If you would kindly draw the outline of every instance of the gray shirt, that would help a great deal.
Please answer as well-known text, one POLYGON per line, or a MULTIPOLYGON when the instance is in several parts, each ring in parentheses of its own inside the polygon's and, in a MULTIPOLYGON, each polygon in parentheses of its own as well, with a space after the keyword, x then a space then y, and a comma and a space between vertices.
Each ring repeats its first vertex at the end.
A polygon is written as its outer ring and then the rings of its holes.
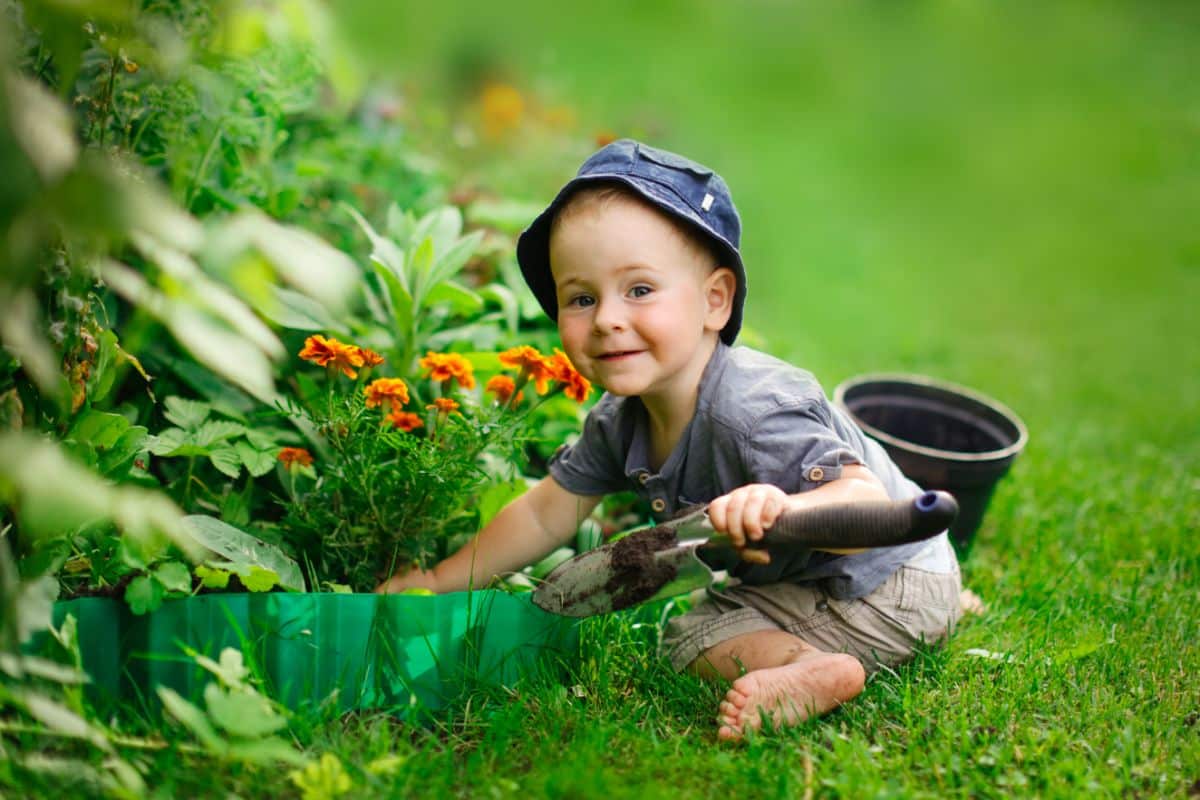
MULTIPOLYGON (((573 493, 593 496, 631 489, 647 500, 660 522, 687 506, 706 502, 749 483, 770 483, 791 494, 810 490, 840 477, 845 464, 863 464, 881 480, 892 500, 916 497, 922 490, 902 474, 879 444, 865 436, 845 413, 831 404, 813 374, 749 348, 718 345, 702 376, 695 414, 660 470, 650 468, 648 416, 639 398, 605 394, 587 416, 579 440, 560 449, 550 462, 549 472, 558 483, 573 493)), ((770 564, 754 565, 738 560, 712 564, 751 584, 819 582, 832 597, 849 600, 867 595, 926 545, 920 542, 845 555, 806 550, 773 551, 770 564)))

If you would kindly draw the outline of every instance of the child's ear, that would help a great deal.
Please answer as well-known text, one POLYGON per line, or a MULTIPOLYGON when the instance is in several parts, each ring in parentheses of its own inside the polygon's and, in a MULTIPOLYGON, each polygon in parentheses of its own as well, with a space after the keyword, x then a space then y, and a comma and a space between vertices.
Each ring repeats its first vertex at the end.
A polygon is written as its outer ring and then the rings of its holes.
POLYGON ((736 289, 736 277, 731 269, 724 267, 717 267, 708 277, 705 282, 705 299, 707 304, 706 329, 719 331, 724 328, 732 312, 733 299, 736 289))

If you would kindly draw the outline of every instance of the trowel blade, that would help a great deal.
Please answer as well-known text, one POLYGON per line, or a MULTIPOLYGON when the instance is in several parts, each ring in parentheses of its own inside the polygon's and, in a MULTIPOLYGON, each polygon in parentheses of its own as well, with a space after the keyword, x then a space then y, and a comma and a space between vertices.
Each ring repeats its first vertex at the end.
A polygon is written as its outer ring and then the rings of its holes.
POLYGON ((635 533, 577 556, 554 569, 533 593, 532 601, 547 612, 574 617, 593 616, 680 594, 710 585, 714 579, 711 569, 701 561, 696 551, 706 540, 676 541, 673 531, 653 528, 635 533))

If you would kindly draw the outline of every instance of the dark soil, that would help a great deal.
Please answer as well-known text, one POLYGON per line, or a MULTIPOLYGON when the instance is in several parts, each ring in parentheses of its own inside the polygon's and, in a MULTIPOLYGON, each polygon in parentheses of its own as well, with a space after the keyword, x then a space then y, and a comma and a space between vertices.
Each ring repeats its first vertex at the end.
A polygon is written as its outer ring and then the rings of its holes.
POLYGON ((613 543, 611 555, 612 576, 605 584, 605 591, 612 597, 612 610, 619 610, 636 605, 650 598, 661 588, 676 577, 677 570, 672 562, 656 559, 655 555, 679 544, 674 528, 666 526, 657 526, 628 536, 613 543))
MULTIPOLYGON (((105 597, 123 599, 128 584, 136 577, 138 573, 130 573, 123 576, 112 584, 100 586, 81 585, 69 588, 65 587, 59 600, 69 600, 84 597, 105 597)), ((240 580, 236 574, 231 574, 228 585, 224 588, 216 589, 203 586, 199 577, 193 577, 193 594, 236 593, 245 593, 249 591, 240 580)), ((283 591, 276 587, 270 591, 283 591)))

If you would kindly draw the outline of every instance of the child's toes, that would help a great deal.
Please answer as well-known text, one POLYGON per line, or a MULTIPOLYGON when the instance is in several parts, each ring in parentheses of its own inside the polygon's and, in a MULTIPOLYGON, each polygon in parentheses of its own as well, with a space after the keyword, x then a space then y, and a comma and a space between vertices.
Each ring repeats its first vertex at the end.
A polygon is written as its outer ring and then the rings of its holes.
POLYGON ((744 708, 748 700, 748 696, 744 694, 736 689, 729 689, 725 696, 725 702, 728 702, 736 708, 740 709, 744 708))

